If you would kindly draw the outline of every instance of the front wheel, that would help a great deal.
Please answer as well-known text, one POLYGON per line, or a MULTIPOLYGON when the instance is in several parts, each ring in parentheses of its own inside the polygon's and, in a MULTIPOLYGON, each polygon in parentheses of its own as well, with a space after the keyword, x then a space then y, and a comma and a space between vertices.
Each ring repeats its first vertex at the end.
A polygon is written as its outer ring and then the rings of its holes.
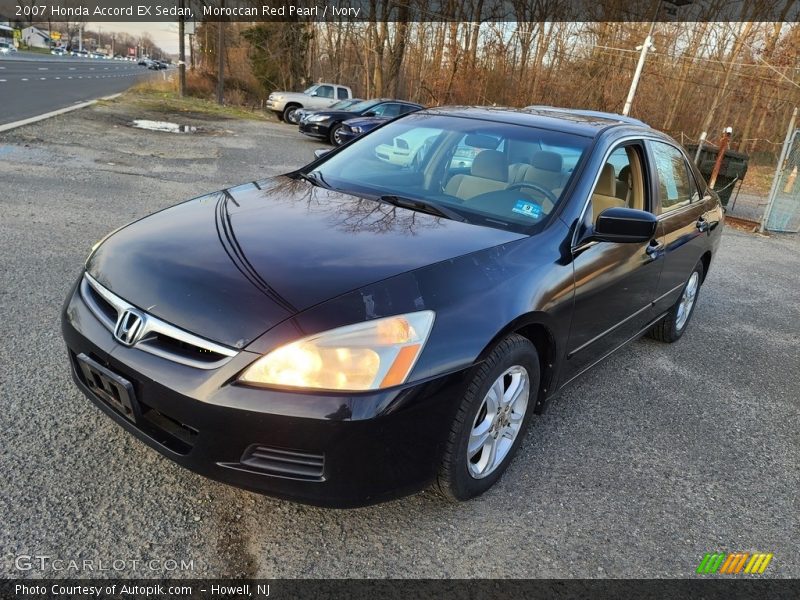
POLYGON ((296 113, 300 107, 296 105, 289 105, 284 109, 283 114, 283 120, 288 123, 293 124, 297 124, 296 113))
POLYGON ((540 375, 538 355, 532 342, 514 333, 498 343, 486 359, 476 367, 450 430, 444 456, 437 479, 438 490, 448 499, 463 501, 484 493, 500 478, 515 454, 528 426, 539 387, 540 375))
POLYGON ((342 124, 338 123, 331 128, 329 136, 329 140, 332 145, 337 146, 341 145, 344 142, 341 136, 342 124))
POLYGON ((704 269, 702 261, 697 264, 686 282, 679 298, 666 315, 660 321, 655 324, 648 334, 653 339, 671 344, 681 338, 685 331, 694 310, 701 285, 703 280, 704 269))

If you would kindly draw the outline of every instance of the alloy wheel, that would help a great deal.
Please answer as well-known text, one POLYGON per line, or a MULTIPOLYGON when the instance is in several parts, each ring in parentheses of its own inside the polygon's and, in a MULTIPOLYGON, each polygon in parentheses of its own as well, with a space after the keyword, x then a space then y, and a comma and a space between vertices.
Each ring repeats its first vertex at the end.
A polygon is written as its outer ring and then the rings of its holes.
POLYGON ((676 328, 679 332, 685 326, 694 304, 699 286, 699 275, 696 270, 692 274, 687 284, 679 301, 675 325, 676 328))
POLYGON ((496 379, 484 397, 474 420, 467 447, 467 464, 470 475, 476 479, 484 478, 500 466, 508 455, 521 428, 528 406, 530 390, 530 379, 527 369, 515 364, 496 379))

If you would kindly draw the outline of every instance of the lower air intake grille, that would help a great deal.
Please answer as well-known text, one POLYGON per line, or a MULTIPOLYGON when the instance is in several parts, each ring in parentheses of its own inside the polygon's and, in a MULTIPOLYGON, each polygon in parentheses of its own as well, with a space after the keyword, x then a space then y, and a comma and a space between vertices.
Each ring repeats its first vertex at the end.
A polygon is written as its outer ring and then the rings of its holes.
POLYGON ((316 481, 323 480, 324 464, 324 455, 258 445, 252 445, 246 449, 239 462, 250 469, 279 476, 316 481))

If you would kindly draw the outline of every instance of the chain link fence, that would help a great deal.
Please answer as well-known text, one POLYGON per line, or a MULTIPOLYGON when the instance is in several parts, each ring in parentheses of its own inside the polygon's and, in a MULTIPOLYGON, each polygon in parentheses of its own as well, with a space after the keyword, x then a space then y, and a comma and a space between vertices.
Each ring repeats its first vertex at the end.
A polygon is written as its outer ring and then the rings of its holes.
POLYGON ((786 152, 785 158, 779 166, 780 171, 773 184, 767 206, 764 222, 765 229, 775 232, 787 232, 796 233, 800 231, 800 184, 797 180, 800 166, 800 127, 794 131, 786 152))

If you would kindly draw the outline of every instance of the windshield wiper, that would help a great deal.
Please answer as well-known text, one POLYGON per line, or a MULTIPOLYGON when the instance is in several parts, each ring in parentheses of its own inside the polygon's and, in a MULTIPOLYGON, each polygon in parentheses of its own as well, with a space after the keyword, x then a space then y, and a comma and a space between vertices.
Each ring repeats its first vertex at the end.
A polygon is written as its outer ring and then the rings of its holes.
POLYGON ((395 195, 382 195, 377 200, 397 206, 410 209, 461 222, 467 222, 467 219, 455 211, 429 200, 425 200, 395 195))
POLYGON ((318 170, 307 173, 300 171, 298 171, 291 175, 293 178, 302 179, 310 183, 315 186, 320 187, 327 189, 331 189, 330 187, 324 180, 318 170))

